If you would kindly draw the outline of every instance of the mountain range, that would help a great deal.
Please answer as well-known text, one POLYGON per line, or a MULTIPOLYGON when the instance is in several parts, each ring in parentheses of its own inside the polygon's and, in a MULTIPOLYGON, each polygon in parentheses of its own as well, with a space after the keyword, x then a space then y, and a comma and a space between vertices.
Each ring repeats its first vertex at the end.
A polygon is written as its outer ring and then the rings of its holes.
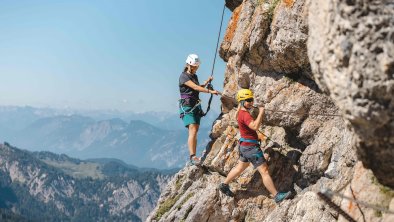
POLYGON ((0 145, 0 200, 1 218, 7 221, 17 220, 22 221, 143 221, 154 207, 161 192, 176 170, 167 170, 141 169, 118 160, 111 159, 81 160, 69 157, 65 154, 60 155, 48 152, 33 152, 21 150, 6 143, 0 145))
MULTIPOLYGON (((182 167, 187 160, 188 154, 187 143, 187 132, 177 114, 161 113, 123 113, 115 111, 92 111, 78 112, 66 110, 40 109, 29 107, 0 107, 0 139, 18 147, 34 151, 48 151, 60 154, 63 153, 73 157, 86 159, 93 158, 117 158, 127 163, 142 167, 166 169, 182 167)), ((199 133, 199 144, 198 151, 202 151, 209 140, 209 124, 213 122, 215 113, 213 112, 204 120, 199 133)))

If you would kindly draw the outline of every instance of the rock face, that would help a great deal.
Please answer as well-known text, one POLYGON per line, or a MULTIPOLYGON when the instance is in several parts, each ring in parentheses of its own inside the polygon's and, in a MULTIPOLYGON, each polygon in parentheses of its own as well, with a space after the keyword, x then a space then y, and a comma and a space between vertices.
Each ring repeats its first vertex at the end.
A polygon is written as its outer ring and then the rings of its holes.
MULTIPOLYGON (((222 100, 222 114, 214 123, 211 134, 212 141, 208 144, 204 158, 204 167, 187 167, 178 173, 162 194, 156 208, 146 221, 330 221, 345 220, 342 215, 322 201, 317 194, 323 187, 335 192, 331 200, 357 221, 390 221, 387 209, 392 209, 394 193, 391 188, 381 184, 391 186, 393 163, 388 161, 393 151, 388 140, 393 140, 392 131, 381 131, 392 127, 392 91, 391 44, 385 40, 374 42, 382 58, 369 60, 364 56, 365 67, 361 57, 355 56, 350 60, 362 80, 374 80, 382 95, 375 92, 369 103, 360 103, 358 108, 351 105, 371 94, 364 94, 369 86, 358 86, 351 75, 347 76, 343 68, 332 71, 332 63, 342 67, 341 58, 335 53, 341 45, 336 43, 335 26, 330 26, 333 18, 346 16, 349 25, 358 20, 349 12, 358 12, 374 25, 364 25, 371 33, 374 27, 392 32, 391 17, 386 19, 392 5, 387 1, 375 1, 369 6, 362 1, 338 1, 272 0, 245 0, 233 10, 219 54, 227 63, 222 100), (236 106, 235 95, 240 88, 250 88, 255 94, 255 104, 265 106, 266 112, 260 132, 263 150, 268 161, 270 173, 278 190, 292 190, 295 197, 276 205, 265 188, 258 172, 250 166, 230 186, 235 193, 235 198, 227 197, 217 190, 217 186, 237 163, 239 157, 237 144, 240 137, 235 119, 236 106), (385 167, 380 171, 371 166, 371 161, 385 153, 389 156, 378 163, 385 167), (339 194, 380 207, 378 210, 340 198, 339 194), (374 156, 358 155, 368 147, 376 150, 374 156), (371 109, 382 102, 387 105, 386 109, 371 109), (372 124, 375 129, 367 129, 363 124, 372 124), (371 72, 382 67, 389 67, 384 71, 371 72), (353 9, 346 8, 346 4, 351 4, 353 9), (378 73, 391 72, 385 76, 378 73), (364 71, 368 67, 371 73, 364 71), (346 84, 342 88, 337 84, 346 84), (386 141, 384 146, 377 146, 386 141)), ((364 38, 375 39, 367 34, 368 30, 362 30, 364 38)), ((257 115, 257 110, 251 110, 252 115, 257 115)))
POLYGON ((225 0, 225 3, 226 7, 232 11, 242 3, 242 0, 225 0))
POLYGON ((363 0, 341 1, 311 1, 310 3, 308 52, 314 76, 320 87, 326 91, 335 102, 346 120, 351 124, 351 128, 357 137, 353 144, 357 149, 357 154, 366 167, 371 168, 380 182, 394 188, 394 121, 394 15, 394 0, 377 0, 371 1, 363 0))

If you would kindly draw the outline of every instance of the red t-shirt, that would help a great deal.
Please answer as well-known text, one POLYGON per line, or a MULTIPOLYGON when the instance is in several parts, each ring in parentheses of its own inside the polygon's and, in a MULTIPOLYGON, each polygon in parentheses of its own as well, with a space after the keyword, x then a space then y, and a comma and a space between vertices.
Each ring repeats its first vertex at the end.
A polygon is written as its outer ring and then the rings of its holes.
MULTIPOLYGON (((249 128, 248 126, 253 120, 253 119, 249 112, 248 112, 244 110, 240 110, 238 114, 238 122, 240 133, 242 138, 256 140, 258 140, 258 136, 255 130, 249 128)), ((243 142, 242 141, 242 146, 252 146, 256 145, 255 143, 243 142)))

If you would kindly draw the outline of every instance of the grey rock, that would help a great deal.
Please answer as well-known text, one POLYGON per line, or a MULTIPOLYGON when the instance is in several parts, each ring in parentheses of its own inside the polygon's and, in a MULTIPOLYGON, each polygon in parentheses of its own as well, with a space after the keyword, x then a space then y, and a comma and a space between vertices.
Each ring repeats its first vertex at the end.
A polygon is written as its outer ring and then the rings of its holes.
POLYGON ((380 0, 368 1, 364 0, 346 1, 310 1, 308 51, 314 78, 322 89, 327 92, 344 115, 348 124, 357 136, 353 143, 357 149, 357 153, 364 166, 373 170, 379 181, 393 188, 394 184, 394 165, 392 161, 394 157, 394 127, 393 123, 394 111, 394 104, 393 100, 394 88, 394 2, 389 0, 380 0))
MULTIPOLYGON (((367 32, 355 32, 351 30, 372 26, 386 31, 393 17, 386 16, 391 10, 390 1, 334 1, 275 0, 269 1, 244 0, 234 11, 221 46, 220 55, 227 63, 225 75, 221 115, 212 127, 212 141, 208 144, 204 166, 191 183, 181 182, 188 185, 188 190, 174 189, 175 181, 171 182, 148 221, 195 221, 333 221, 342 220, 338 212, 320 199, 316 192, 327 189, 348 195, 349 186, 357 190, 360 200, 373 203, 383 201, 383 207, 388 209, 393 198, 392 188, 381 185, 379 181, 389 182, 392 178, 392 140, 392 98, 391 73, 391 43, 382 45, 384 41, 367 32), (254 92, 255 104, 266 108, 260 137, 271 175, 278 190, 292 190, 296 197, 276 205, 265 188, 258 172, 250 166, 229 185, 236 197, 230 199, 214 189, 237 163, 239 155, 237 146, 240 136, 235 122, 237 102, 233 99, 240 88, 249 88, 254 92), (367 50, 362 49, 368 44, 382 59, 370 66, 367 57, 354 56, 355 48, 366 55, 367 50), (376 163, 385 167, 379 172, 372 168, 374 176, 364 161, 376 161, 377 156, 387 152, 391 153, 376 163), (199 200, 191 198, 186 205, 194 207, 174 207, 190 192, 199 193, 199 200), (167 209, 163 215, 158 213, 165 202, 178 195, 178 202, 167 209), (377 153, 362 157, 356 154, 368 147, 376 149, 377 153), (348 16, 349 12, 366 19, 362 25, 356 17, 348 16), (375 39, 369 42, 357 42, 352 39, 375 39), (369 186, 365 193, 360 194, 363 184, 369 186), (379 83, 369 88, 364 81, 379 83), (376 101, 365 95, 373 91, 376 101), (351 72, 346 68, 351 66, 358 72, 351 72), (386 109, 381 109, 381 102, 386 102, 386 109), (386 10, 379 7, 380 3, 387 5, 386 10), (360 34, 351 37, 348 32, 360 34), (385 127, 388 131, 384 132, 378 127, 385 127), (365 76, 367 68, 371 74, 365 76), (377 144, 383 145, 378 149, 377 144)), ((346 203, 336 194, 331 201, 359 220, 364 211, 367 221, 378 221, 387 220, 387 215, 362 207, 355 208, 355 203, 346 203)), ((182 172, 187 175, 196 171, 186 167, 182 172)), ((251 109, 251 116, 257 116, 257 109, 251 109)), ((376 35, 390 36, 381 33, 376 35)))

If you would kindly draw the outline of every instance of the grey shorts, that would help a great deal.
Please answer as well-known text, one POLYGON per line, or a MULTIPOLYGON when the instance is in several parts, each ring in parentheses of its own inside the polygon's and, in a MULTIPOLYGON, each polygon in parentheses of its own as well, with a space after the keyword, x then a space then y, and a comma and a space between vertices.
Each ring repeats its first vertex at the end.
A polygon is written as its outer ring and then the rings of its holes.
POLYGON ((257 146, 239 146, 239 150, 240 156, 239 160, 242 162, 249 162, 253 164, 254 168, 256 168, 261 165, 266 161, 263 154, 262 150, 257 146))

